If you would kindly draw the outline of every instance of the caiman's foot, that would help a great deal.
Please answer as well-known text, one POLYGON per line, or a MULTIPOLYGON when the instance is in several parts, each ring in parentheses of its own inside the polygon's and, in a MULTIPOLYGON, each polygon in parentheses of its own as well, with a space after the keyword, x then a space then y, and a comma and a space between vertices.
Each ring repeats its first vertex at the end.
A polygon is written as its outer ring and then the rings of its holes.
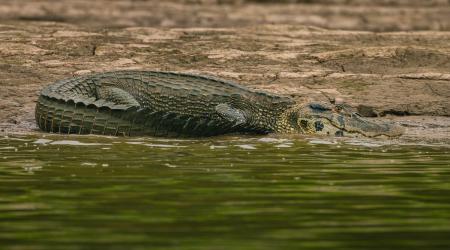
POLYGON ((348 133, 355 133, 370 137, 382 136, 395 137, 399 136, 405 132, 403 128, 395 124, 370 120, 362 117, 357 113, 353 112, 344 104, 339 104, 335 105, 318 103, 310 103, 299 108, 298 112, 297 125, 300 131, 307 133, 324 134, 329 134, 338 136, 342 136, 348 133))

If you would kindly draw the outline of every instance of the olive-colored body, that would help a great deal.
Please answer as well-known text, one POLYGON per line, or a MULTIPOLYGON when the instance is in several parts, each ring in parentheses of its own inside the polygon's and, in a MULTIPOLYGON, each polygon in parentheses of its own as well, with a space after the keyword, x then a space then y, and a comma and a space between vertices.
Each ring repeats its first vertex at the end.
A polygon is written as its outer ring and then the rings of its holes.
POLYGON ((167 72, 143 71, 117 71, 84 76, 58 81, 44 88, 37 102, 36 111, 36 120, 39 127, 45 131, 59 133, 121 135, 183 136, 207 136, 231 133, 264 133, 277 132, 277 120, 281 113, 294 104, 290 98, 254 91, 231 82, 204 76, 167 72), (241 122, 227 116, 227 108, 231 111, 237 110, 243 119, 241 122), (225 112, 220 113, 220 107, 225 105, 225 112))

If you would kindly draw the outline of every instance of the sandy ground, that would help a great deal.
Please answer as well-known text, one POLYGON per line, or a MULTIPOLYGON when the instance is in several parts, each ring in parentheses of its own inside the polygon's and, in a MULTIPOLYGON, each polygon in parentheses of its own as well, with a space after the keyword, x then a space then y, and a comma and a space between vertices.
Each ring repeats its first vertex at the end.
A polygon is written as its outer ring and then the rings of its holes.
POLYGON ((364 116, 393 120, 403 125, 407 130, 403 139, 428 142, 450 143, 450 1, 415 1, 361 0, 281 1, 289 4, 259 3, 268 1, 220 0, 202 1, 83 1, 47 1, 3 0, 0 5, 0 133, 35 131, 33 108, 40 89, 55 80, 72 76, 118 69, 141 69, 192 72, 218 76, 255 88, 292 96, 300 101, 331 101, 337 97, 342 98, 364 116))

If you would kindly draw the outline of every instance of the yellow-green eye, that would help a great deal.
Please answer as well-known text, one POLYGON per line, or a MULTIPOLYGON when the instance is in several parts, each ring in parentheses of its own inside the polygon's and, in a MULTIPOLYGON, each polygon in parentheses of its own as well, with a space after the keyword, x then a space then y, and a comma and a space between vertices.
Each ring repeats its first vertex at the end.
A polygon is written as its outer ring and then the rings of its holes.
POLYGON ((318 120, 319 121, 315 121, 314 123, 314 127, 316 132, 322 131, 324 129, 324 125, 323 122, 318 120))

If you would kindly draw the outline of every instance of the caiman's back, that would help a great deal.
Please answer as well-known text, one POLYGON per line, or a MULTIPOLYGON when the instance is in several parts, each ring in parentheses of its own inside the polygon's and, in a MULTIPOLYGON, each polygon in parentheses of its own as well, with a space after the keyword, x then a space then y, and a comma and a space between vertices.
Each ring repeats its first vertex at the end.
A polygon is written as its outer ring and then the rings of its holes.
POLYGON ((114 135, 129 135, 140 134, 160 136, 205 136, 237 132, 264 133, 272 132, 279 114, 293 103, 291 99, 266 93, 253 91, 233 83, 213 78, 194 75, 165 72, 143 71, 119 71, 96 74, 59 81, 45 88, 41 93, 36 108, 36 120, 39 127, 47 132, 84 134, 88 133, 114 135))

